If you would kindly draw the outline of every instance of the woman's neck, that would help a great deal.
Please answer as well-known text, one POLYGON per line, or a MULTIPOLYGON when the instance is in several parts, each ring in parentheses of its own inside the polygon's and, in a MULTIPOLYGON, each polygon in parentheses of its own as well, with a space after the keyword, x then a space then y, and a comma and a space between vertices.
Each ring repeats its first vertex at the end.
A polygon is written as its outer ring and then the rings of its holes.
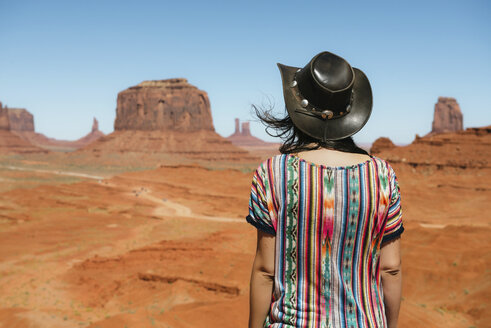
POLYGON ((329 166, 346 166, 355 165, 367 161, 371 157, 365 154, 353 153, 345 152, 336 150, 323 148, 312 150, 299 152, 293 155, 315 164, 319 164, 329 166))

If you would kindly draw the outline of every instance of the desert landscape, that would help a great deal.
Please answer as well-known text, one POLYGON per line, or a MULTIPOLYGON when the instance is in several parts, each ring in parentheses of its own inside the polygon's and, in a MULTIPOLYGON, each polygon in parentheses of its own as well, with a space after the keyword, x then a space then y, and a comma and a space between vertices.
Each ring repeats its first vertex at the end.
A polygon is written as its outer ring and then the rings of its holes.
MULTIPOLYGON (((0 327, 107 327, 247 327, 249 278, 256 245, 256 230, 246 222, 251 179, 255 169, 264 159, 277 153, 278 144, 267 143, 251 135, 248 123, 236 120, 234 134, 225 138, 215 132, 207 93, 181 78, 142 82, 118 93, 114 132, 106 135, 99 131, 96 118, 90 133, 75 141, 56 140, 35 132, 33 117, 26 109, 0 107, 0 327)), ((400 327, 491 327, 490 305, 491 291, 491 217, 487 212, 491 198, 491 125, 463 129, 463 113, 455 99, 441 97, 436 104, 432 129, 427 135, 417 136, 410 145, 397 146, 383 136, 372 143, 371 153, 390 162, 397 174, 401 189, 405 231, 402 236, 403 288, 400 327)))

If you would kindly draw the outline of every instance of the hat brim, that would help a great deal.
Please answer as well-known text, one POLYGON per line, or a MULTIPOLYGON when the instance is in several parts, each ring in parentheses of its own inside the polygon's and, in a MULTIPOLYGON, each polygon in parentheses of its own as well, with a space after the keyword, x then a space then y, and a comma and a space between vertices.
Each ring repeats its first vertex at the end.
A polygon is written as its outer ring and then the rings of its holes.
POLYGON ((349 113, 337 118, 329 119, 324 119, 317 117, 304 114, 295 110, 302 110, 300 103, 301 99, 299 96, 297 88, 291 87, 295 74, 299 68, 284 65, 277 63, 281 73, 285 105, 289 115, 294 125, 303 132, 312 137, 319 140, 339 140, 351 136, 359 131, 366 123, 371 115, 372 107, 372 93, 370 84, 367 77, 361 70, 354 68, 355 76, 355 80, 353 86, 353 98, 349 113))

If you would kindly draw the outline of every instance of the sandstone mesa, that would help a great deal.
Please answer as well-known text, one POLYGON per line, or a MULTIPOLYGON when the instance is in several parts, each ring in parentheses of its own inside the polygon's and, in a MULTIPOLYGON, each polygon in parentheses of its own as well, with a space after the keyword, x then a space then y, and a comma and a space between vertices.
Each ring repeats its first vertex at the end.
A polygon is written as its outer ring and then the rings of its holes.
POLYGON ((0 130, 9 131, 10 137, 4 136, 2 143, 3 152, 46 152, 46 150, 61 151, 72 151, 87 145, 104 135, 98 128, 98 123, 95 117, 94 118, 92 129, 87 135, 79 139, 72 141, 50 138, 41 133, 35 132, 34 117, 30 112, 23 108, 17 108, 3 107, 0 101, 0 130), (16 138, 20 138, 24 141, 21 142, 16 138), (22 143, 22 149, 18 148, 22 143))
POLYGON ((463 115, 461 111, 460 107, 455 98, 447 97, 439 97, 438 101, 435 105, 434 114, 434 119, 432 123, 432 128, 431 133, 436 133, 455 132, 463 130, 463 115))
POLYGON ((119 93, 117 100, 116 119, 114 125, 115 131, 126 130, 140 130, 151 131, 155 130, 168 131, 191 132, 206 130, 207 131, 214 131, 209 99, 207 93, 188 83, 186 79, 182 78, 151 81, 144 81, 119 93))
POLYGON ((275 143, 266 142, 252 135, 250 131, 250 122, 241 122, 237 117, 235 120, 235 129, 234 133, 226 138, 230 141, 235 145, 239 147, 248 148, 252 148, 259 147, 257 148, 266 147, 270 147, 275 148, 279 147, 279 144, 275 143))
MULTIPOLYGON (((14 119, 12 123, 11 119, 10 110, 7 106, 4 107, 0 101, 0 153, 17 153, 21 154, 32 153, 41 153, 46 151, 34 145, 28 141, 20 137, 12 131, 12 127, 18 127, 19 121, 15 119, 22 111, 15 110, 14 119)), ((30 126, 21 124, 21 127, 27 128, 30 126)), ((22 114, 23 116, 26 114, 22 114)))
POLYGON ((174 154, 196 159, 241 161, 255 159, 248 152, 235 146, 230 142, 215 132, 211 111, 210 103, 207 93, 190 84, 183 77, 163 80, 144 81, 118 93, 114 132, 79 150, 81 152, 87 152, 95 154, 118 152, 153 153, 174 154))

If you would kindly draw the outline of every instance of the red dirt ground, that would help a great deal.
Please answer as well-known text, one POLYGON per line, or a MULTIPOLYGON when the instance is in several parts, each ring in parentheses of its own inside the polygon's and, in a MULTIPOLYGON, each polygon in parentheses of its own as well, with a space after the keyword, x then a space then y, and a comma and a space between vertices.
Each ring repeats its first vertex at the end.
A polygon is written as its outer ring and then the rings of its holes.
MULTIPOLYGON (((79 182, 55 180, 70 172, 33 171, 25 166, 37 162, 23 157, 24 171, 2 168, 0 178, 4 183, 0 191, 0 327, 246 327, 248 311, 248 287, 250 270, 255 250, 256 230, 245 222, 252 171, 204 168, 196 165, 176 165, 135 172, 128 172, 105 178, 94 176, 77 177, 79 182)), ((402 240, 403 266, 403 299, 399 327, 489 327, 491 320, 489 301, 491 297, 491 249, 489 240, 491 219, 488 212, 491 195, 491 168, 486 164, 476 167, 466 167, 410 163, 395 160, 393 164, 401 186, 405 230, 402 240)))

